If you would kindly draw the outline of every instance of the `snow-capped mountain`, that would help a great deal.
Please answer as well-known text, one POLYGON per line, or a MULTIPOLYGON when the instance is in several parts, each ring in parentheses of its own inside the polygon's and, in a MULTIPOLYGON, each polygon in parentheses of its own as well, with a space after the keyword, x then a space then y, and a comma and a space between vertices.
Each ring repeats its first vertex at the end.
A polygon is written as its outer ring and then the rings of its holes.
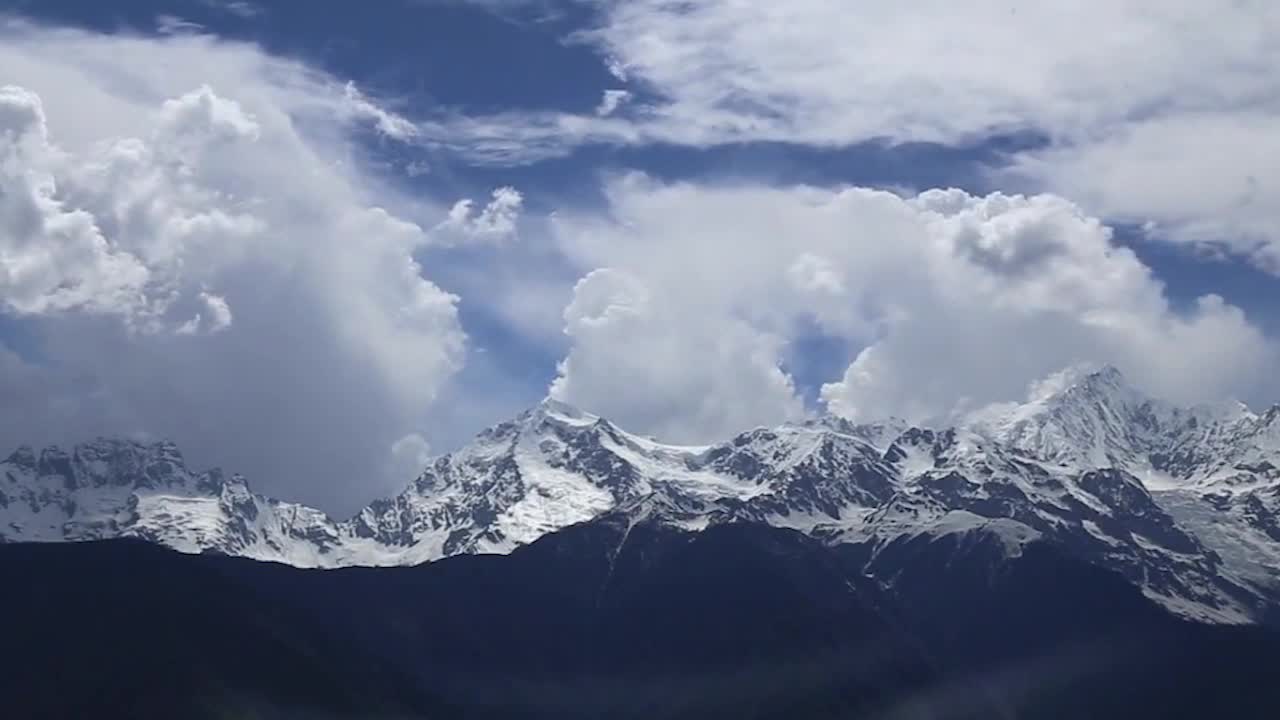
POLYGON ((1086 467, 1121 467, 1142 477, 1153 489, 1211 487, 1223 481, 1266 484, 1280 475, 1270 464, 1280 452, 1280 405, 1259 416, 1242 404, 1233 402, 1182 408, 1148 397, 1127 384, 1117 369, 1106 367, 1065 383, 1061 389, 1023 404, 993 406, 973 414, 965 425, 973 431, 1010 448, 1046 461, 1086 467))
POLYGON ((253 494, 242 476, 226 476, 218 469, 197 473, 188 470, 176 445, 166 442, 147 444, 126 440, 101 439, 77 445, 68 452, 54 446, 38 452, 22 446, 0 464, 0 541, 51 541, 138 537, 188 552, 216 551, 226 554, 312 567, 335 546, 340 533, 334 522, 318 510, 253 494))
POLYGON ((1128 385, 1117 369, 1107 367, 1064 384, 1061 390, 1024 404, 989 408, 972 416, 967 427, 1008 449, 1045 462, 1071 468, 1115 468, 1138 478, 1157 504, 1221 558, 1231 574, 1251 584, 1276 585, 1280 577, 1280 405, 1258 414, 1237 402, 1182 408, 1148 397, 1128 385))
POLYGON ((82 540, 123 536, 146 538, 187 552, 208 551, 310 567, 416 564, 462 553, 504 553, 548 533, 607 514, 668 522, 693 530, 720 522, 761 522, 798 530, 828 542, 865 547, 870 557, 909 542, 960 535, 995 539, 1011 557, 1032 541, 1050 542, 1082 558, 1120 572, 1152 598, 1181 614, 1211 621, 1246 622, 1274 597, 1280 580, 1280 409, 1257 415, 1242 406, 1179 408, 1148 398, 1128 385, 1114 368, 1060 379, 1029 403, 988 408, 953 429, 919 428, 900 421, 858 426, 836 418, 751 430, 718 445, 692 447, 668 445, 626 432, 604 419, 551 400, 480 434, 466 447, 437 459, 397 497, 374 502, 347 520, 334 520, 317 510, 252 494, 241 477, 188 471, 174 445, 100 440, 64 451, 19 449, 0 466, 0 541, 82 540))

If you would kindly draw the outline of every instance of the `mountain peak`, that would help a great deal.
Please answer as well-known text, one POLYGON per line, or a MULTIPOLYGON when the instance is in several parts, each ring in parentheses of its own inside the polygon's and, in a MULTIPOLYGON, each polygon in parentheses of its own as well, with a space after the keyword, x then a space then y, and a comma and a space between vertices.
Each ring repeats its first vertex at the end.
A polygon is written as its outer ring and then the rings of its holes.
POLYGON ((531 415, 540 418, 548 418, 568 421, 574 424, 588 424, 593 423, 601 419, 599 416, 586 412, 567 402, 548 396, 539 402, 531 411, 531 415))
POLYGON ((969 415, 967 425, 981 436, 1044 459, 1079 462, 1098 467, 1126 464, 1140 455, 1149 434, 1157 432, 1168 409, 1132 386, 1115 366, 1092 367, 1076 365, 1052 374, 1030 386, 1027 402, 994 404, 969 415))
POLYGON ((1123 373, 1115 365, 1105 364, 1101 366, 1074 365, 1053 373, 1031 384, 1028 390, 1028 402, 1032 404, 1061 402, 1086 395, 1094 398, 1098 396, 1129 399, 1145 399, 1140 392, 1133 387, 1123 373))
POLYGON ((33 446, 23 444, 16 448, 4 461, 3 463, 25 468, 33 468, 38 460, 33 446))
POLYGON ((846 418, 831 414, 824 414, 800 423, 800 427, 823 430, 854 437, 865 442, 878 450, 883 451, 900 435, 913 426, 905 420, 892 416, 881 421, 870 423, 857 423, 846 418))
POLYGON ((1086 375, 1086 381, 1096 383, 1106 383, 1112 385, 1123 385, 1127 382, 1124 375, 1116 366, 1109 364, 1105 364, 1086 375))
POLYGON ((1075 386, 1085 388, 1099 394, 1113 395, 1120 394, 1131 396, 1141 395, 1135 387, 1131 385, 1124 374, 1113 365, 1105 365, 1098 369, 1087 373, 1075 386))

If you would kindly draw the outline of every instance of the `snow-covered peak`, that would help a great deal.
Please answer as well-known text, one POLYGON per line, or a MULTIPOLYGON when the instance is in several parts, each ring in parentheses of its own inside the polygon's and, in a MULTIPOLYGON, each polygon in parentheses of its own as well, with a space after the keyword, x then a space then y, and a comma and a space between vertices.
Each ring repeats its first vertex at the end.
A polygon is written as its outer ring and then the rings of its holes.
POLYGON ((1090 467, 1131 466, 1148 452, 1152 437, 1159 434, 1172 416, 1173 408, 1151 398, 1129 384, 1119 370, 1110 365, 1087 372, 1069 369, 1032 385, 1027 402, 992 405, 971 414, 963 424, 970 430, 993 441, 1046 460, 1090 467))
POLYGON ((185 552, 215 552, 308 566, 336 564, 336 554, 329 556, 340 533, 337 525, 321 511, 256 495, 241 475, 227 476, 217 469, 196 472, 187 467, 177 446, 171 441, 149 442, 116 438, 100 438, 64 449, 53 445, 38 451, 22 446, 0 465, 0 542, 83 540, 129 537, 151 540, 185 552))
POLYGON ((536 419, 547 419, 568 424, 581 425, 589 425, 601 420, 599 416, 584 411, 571 404, 551 397, 546 397, 523 415, 536 419))
POLYGON ((1007 422, 1017 422, 1052 413, 1087 412, 1100 411, 1125 414, 1150 403, 1152 399, 1131 385, 1117 368, 1107 365, 1094 370, 1074 366, 1055 373, 1030 385, 1026 402, 997 405, 977 412, 980 416, 1003 419, 1007 422))
POLYGON ((882 452, 905 431, 912 427, 911 423, 896 417, 891 417, 879 422, 871 423, 857 423, 834 414, 825 414, 805 421, 801 425, 808 428, 823 429, 839 434, 857 438, 869 444, 882 452))

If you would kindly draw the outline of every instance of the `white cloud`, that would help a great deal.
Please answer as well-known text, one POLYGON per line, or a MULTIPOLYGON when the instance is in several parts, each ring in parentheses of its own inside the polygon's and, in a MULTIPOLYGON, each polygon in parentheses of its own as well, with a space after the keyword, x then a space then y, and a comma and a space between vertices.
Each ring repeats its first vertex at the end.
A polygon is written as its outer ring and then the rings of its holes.
POLYGON ((620 106, 631 98, 631 92, 620 89, 607 89, 603 91, 601 100, 595 111, 597 115, 602 117, 613 114, 620 106))
POLYGON ((838 296, 844 295, 846 290, 844 276, 828 259, 809 253, 801 253, 787 270, 789 280, 800 292, 827 294, 838 296))
MULTIPOLYGON (((1210 6, 1188 0, 1152 4, 1135 0, 1024 4, 987 0, 960 5, 936 0, 906 4, 805 0, 768 4, 713 0, 693 4, 651 0, 602 3, 599 26, 577 35, 598 48, 611 69, 650 88, 655 96, 635 137, 693 144, 774 139, 819 144, 846 144, 874 138, 955 142, 1005 130, 1034 129, 1068 137, 1142 114, 1216 106, 1240 107, 1276 99, 1271 78, 1280 64, 1280 11, 1273 4, 1253 0, 1210 6)), ((572 126, 566 118, 509 115, 493 122, 524 120, 527 132, 572 126)), ((569 143, 591 139, 591 131, 566 135, 569 143)), ((596 124, 593 130, 611 135, 609 126, 596 124)))
POLYGON ((352 123, 382 124, 385 118, 371 100, 311 68, 267 55, 257 48, 188 35, 152 39, 45 29, 10 23, 1 29, 0 64, 16 86, 0 92, 0 166, 6 192, 0 195, 0 305, 20 322, 25 340, 0 349, 7 370, 0 377, 0 442, 71 442, 98 433, 175 437, 197 464, 218 463, 246 473, 262 490, 342 510, 397 489, 404 480, 388 446, 424 421, 433 401, 463 362, 465 344, 454 297, 427 280, 413 253, 430 242, 419 224, 384 208, 408 209, 417 217, 441 217, 446 211, 400 195, 360 167, 360 152, 347 138, 352 123))
POLYGON ((144 290, 151 281, 151 271, 134 255, 106 240, 91 213, 65 206, 52 167, 63 160, 49 143, 44 111, 38 95, 18 86, 0 86, 0 179, 4 190, 0 198, 0 304, 18 314, 36 314, 78 309, 131 316, 149 313, 156 301, 147 299, 144 290))
POLYGON ((156 17, 156 27, 157 31, 163 34, 198 33, 204 31, 205 28, 201 24, 186 20, 178 16, 167 14, 162 14, 156 17))
POLYGON ((1051 149, 1022 157, 1021 172, 1000 179, 1078 199, 1092 212, 1125 221, 1153 222, 1173 240, 1218 240, 1276 270, 1280 253, 1280 221, 1273 209, 1280 194, 1280 151, 1273 128, 1280 126, 1280 5, 1264 0, 1206 3, 1189 0, 1087 0, 1072 3, 948 2, 875 3, 826 0, 752 3, 729 0, 681 3, 660 0, 598 2, 598 26, 578 33, 577 39, 595 46, 612 72, 646 88, 644 103, 623 118, 607 113, 514 112, 479 118, 446 118, 425 127, 425 134, 484 163, 530 162, 569 152, 578 145, 672 143, 697 146, 766 140, 838 147, 878 139, 966 144, 997 134, 1026 131, 1048 138, 1051 149))
POLYGON ((432 457, 429 443, 420 433, 410 433, 395 441, 390 448, 395 475, 407 483, 421 473, 426 468, 432 457))
POLYGON ((667 287, 648 289, 640 279, 623 271, 605 268, 592 271, 576 285, 573 300, 565 311, 566 333, 574 343, 549 393, 554 397, 582 405, 631 427, 668 439, 687 442, 717 441, 751 423, 774 423, 803 416, 803 405, 796 397, 790 379, 776 366, 781 340, 769 337, 742 321, 700 313, 663 294, 667 287))
POLYGON ((1250 111, 1235 112, 1190 112, 1168 117, 1145 118, 1122 124, 1097 137, 1028 154, 1000 174, 1002 180, 1016 182, 1027 180, 1038 187, 1055 188, 1109 218, 1149 226, 1155 236, 1182 242, 1216 244, 1254 260, 1258 265, 1280 275, 1280 158, 1280 112, 1250 111))
POLYGON ((254 3, 248 2, 245 0, 202 0, 203 4, 211 8, 223 11, 247 20, 260 16, 265 12, 262 7, 254 3))
POLYGON ((214 333, 227 329, 232 324, 232 314, 229 306, 225 298, 202 290, 197 297, 203 305, 205 310, 198 312, 189 320, 178 327, 175 332, 179 334, 191 335, 203 332, 214 333))
POLYGON ((626 68, 617 58, 607 57, 605 60, 605 66, 607 70, 613 77, 621 82, 628 82, 628 74, 626 68))
POLYGON ((414 178, 426 176, 431 174, 431 168, 430 164, 422 160, 412 160, 404 166, 404 171, 407 176, 414 178))
POLYGON ((523 195, 514 188, 504 186, 493 190, 490 202, 477 211, 471 199, 463 199, 456 202, 451 208, 446 219, 433 228, 432 237, 434 242, 445 245, 458 245, 474 242, 490 243, 508 240, 516 235, 518 221, 523 205, 523 195))
POLYGON ((402 141, 409 140, 417 135, 417 128, 411 121, 372 102, 359 90, 352 81, 345 84, 344 95, 346 102, 346 110, 352 117, 372 120, 379 131, 391 138, 402 141))
POLYGON ((663 185, 632 175, 610 184, 608 215, 564 214, 556 221, 559 242, 582 268, 599 268, 580 282, 564 318, 572 345, 551 392, 635 428, 675 439, 703 439, 801 414, 800 400, 781 367, 787 344, 800 336, 806 317, 855 348, 847 372, 824 385, 821 396, 834 412, 858 419, 900 415, 917 420, 944 420, 975 406, 1022 397, 1029 382, 1075 362, 1115 363, 1142 384, 1172 398, 1191 401, 1233 395, 1256 401, 1274 399, 1276 348, 1239 310, 1209 295, 1187 314, 1173 310, 1161 284, 1131 252, 1112 243, 1110 230, 1069 202, 1054 196, 971 196, 960 191, 930 191, 908 199, 873 190, 663 185))

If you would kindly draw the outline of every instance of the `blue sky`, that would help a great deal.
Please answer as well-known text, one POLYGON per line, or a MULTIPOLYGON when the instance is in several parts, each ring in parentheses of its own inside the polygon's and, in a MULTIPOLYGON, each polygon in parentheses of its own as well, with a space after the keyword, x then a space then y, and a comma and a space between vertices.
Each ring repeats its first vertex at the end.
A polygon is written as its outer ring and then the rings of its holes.
MULTIPOLYGON (((1270 376, 1280 325, 1276 243, 1274 145, 1257 133, 1280 114, 1268 48, 1280 25, 1268 6, 1247 3, 1200 19, 1205 31, 1241 32, 1238 48, 1209 47, 1175 29, 1206 11, 1186 2, 1150 17, 1130 2, 1099 6, 1094 18, 1031 8, 1015 19, 985 2, 968 17, 939 10, 915 18, 877 7, 846 13, 820 0, 774 9, 787 32, 765 34, 755 10, 718 2, 681 9, 654 0, 561 2, 430 0, 365 3, 44 0, 0 3, 14 24, 15 77, 0 77, 38 97, 52 147, 73 148, 80 168, 93 167, 102 140, 136 134, 159 151, 188 137, 141 129, 168 100, 206 112, 261 148, 278 136, 308 149, 274 163, 309 163, 333 192, 334 228, 374 206, 416 226, 410 252, 418 278, 385 299, 377 284, 398 228, 357 224, 332 241, 370 266, 368 286, 350 284, 344 259, 311 278, 305 237, 278 297, 245 280, 280 261, 262 240, 230 259, 185 239, 164 255, 106 217, 124 204, 64 163, 40 167, 58 180, 60 207, 93 213, 110 249, 138 262, 180 300, 121 303, 117 282, 74 275, 48 287, 113 287, 111 299, 50 294, 11 299, 0 319, 0 343, 52 397, 94 387, 101 403, 72 423, 42 405, 37 423, 0 422, 0 439, 11 444, 91 431, 178 435, 202 461, 240 465, 270 490, 341 508, 393 487, 412 464, 552 393, 669 440, 699 442, 742 428, 829 410, 860 418, 898 413, 933 423, 986 402, 1008 401, 1045 373, 1074 362, 1116 362, 1144 387, 1190 402, 1232 395, 1261 406, 1280 398, 1270 376), (345 403, 334 387, 359 386, 365 434, 332 442, 342 423, 322 423, 265 452, 241 432, 196 439, 256 407, 247 400, 213 412, 203 406, 232 381, 181 377, 192 364, 175 335, 199 337, 200 353, 242 376, 304 347, 315 366, 284 383, 263 370, 259 395, 278 403, 345 403), (85 328, 122 335, 121 350, 173 386, 180 412, 146 396, 139 379, 71 359, 85 328), (79 108, 53 50, 68 57, 103 58, 100 68, 75 68, 113 106, 79 108), (260 327, 298 318, 291 349, 251 343, 253 302, 265 303, 260 327), (386 337, 360 338, 373 316, 347 317, 341 293, 387 303, 386 337), (1100 46, 1089 53, 1061 42, 1059 25, 1098 23, 1100 46), (351 458, 299 464, 288 455, 319 443, 351 458), (404 438, 397 456, 353 487, 349 476, 404 438), (516 206, 489 205, 497 188, 514 188, 516 206), (420 301, 409 336, 395 314, 420 301), (964 197, 919 196, 933 188, 959 188, 964 197), (319 299, 331 315, 301 318, 319 299), (1016 27, 993 30, 984 12, 1016 27), (338 295, 312 297, 322 280, 338 295), (1046 198, 1010 202, 991 193, 1046 198), (1126 44, 1138 29, 1147 46, 1126 44)), ((194 176, 220 199, 258 188, 254 207, 293 208, 251 160, 228 170, 205 158, 194 176)), ((245 233, 287 234, 296 218, 232 203, 245 233)), ((156 280, 126 290, 152 294, 156 280)))

